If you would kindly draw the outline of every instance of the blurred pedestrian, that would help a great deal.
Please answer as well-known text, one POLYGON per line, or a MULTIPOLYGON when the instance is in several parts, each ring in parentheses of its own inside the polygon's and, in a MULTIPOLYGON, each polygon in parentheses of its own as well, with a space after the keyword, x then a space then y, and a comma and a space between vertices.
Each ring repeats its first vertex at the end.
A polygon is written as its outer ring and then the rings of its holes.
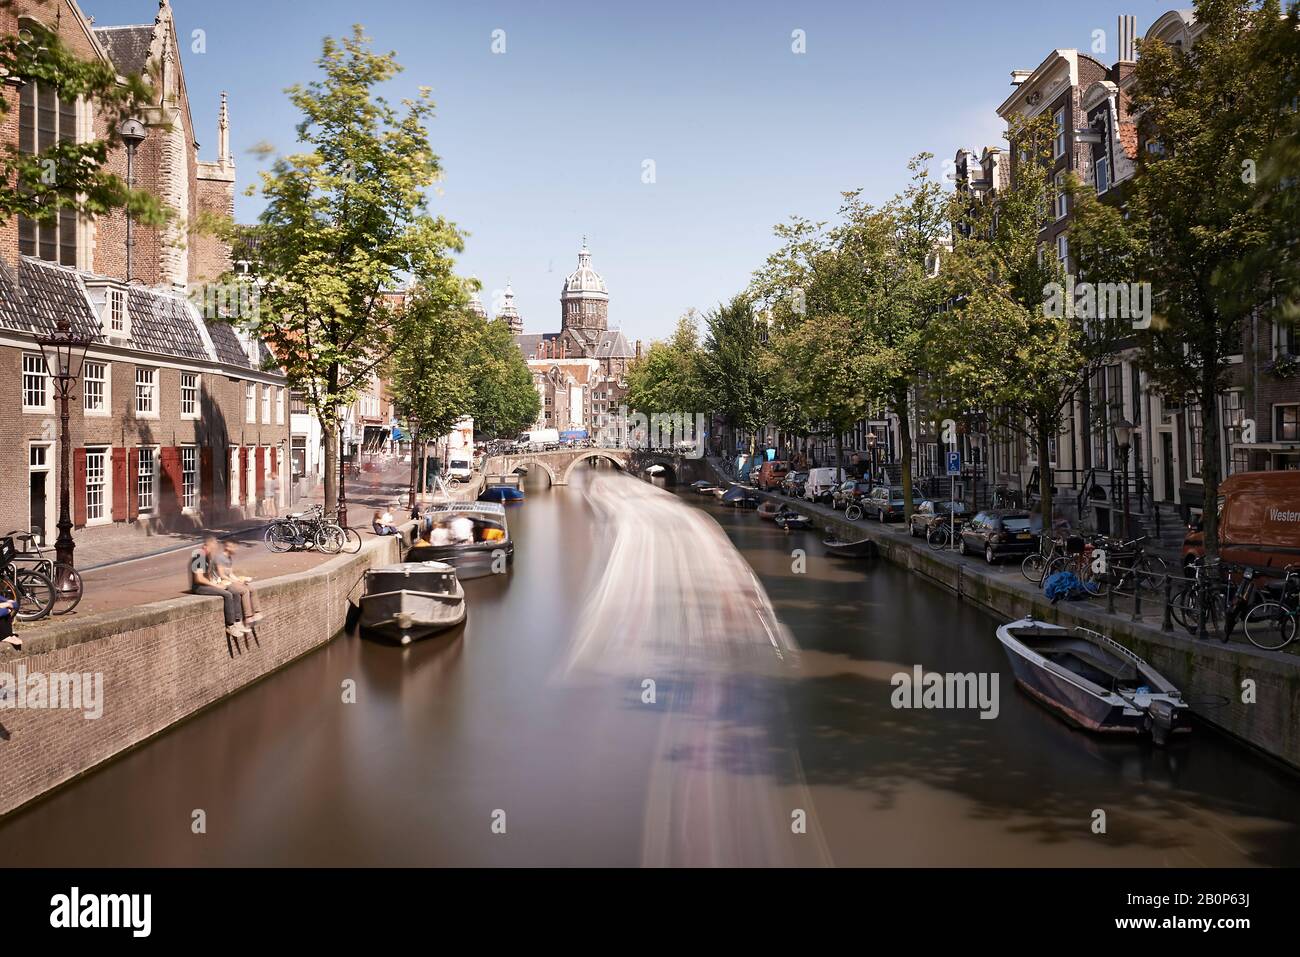
POLYGON ((243 576, 236 573, 234 566, 236 543, 232 540, 228 540, 223 543, 222 548, 216 559, 216 568, 222 587, 238 596, 242 605, 243 621, 246 625, 255 623, 263 619, 263 615, 260 611, 259 602, 250 576, 243 576))
POLYGON ((249 632, 241 622, 241 602, 234 593, 221 586, 216 564, 219 548, 217 538, 212 534, 204 539, 203 545, 191 552, 189 567, 191 592, 195 594, 218 597, 223 600, 226 631, 232 637, 241 637, 249 632))

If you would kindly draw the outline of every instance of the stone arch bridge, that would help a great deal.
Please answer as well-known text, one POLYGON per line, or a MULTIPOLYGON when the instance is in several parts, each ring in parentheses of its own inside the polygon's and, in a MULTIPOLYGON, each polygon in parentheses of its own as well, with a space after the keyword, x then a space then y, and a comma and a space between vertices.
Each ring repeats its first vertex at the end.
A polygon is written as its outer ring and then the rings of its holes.
POLYGON ((560 486, 569 484, 572 473, 583 462, 604 461, 621 470, 636 475, 642 475, 653 466, 659 466, 669 484, 683 484, 706 476, 703 459, 691 459, 673 452, 616 448, 583 447, 539 452, 524 452, 493 456, 487 459, 484 469, 490 483, 494 476, 503 476, 512 474, 522 467, 529 471, 536 469, 545 473, 552 485, 560 486))

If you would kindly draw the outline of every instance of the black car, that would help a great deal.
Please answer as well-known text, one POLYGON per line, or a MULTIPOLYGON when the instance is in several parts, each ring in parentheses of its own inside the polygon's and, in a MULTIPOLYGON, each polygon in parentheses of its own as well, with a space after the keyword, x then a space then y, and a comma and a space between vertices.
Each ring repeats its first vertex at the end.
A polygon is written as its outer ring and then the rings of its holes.
POLYGON ((936 521, 948 522, 955 517, 956 524, 961 525, 968 515, 968 509, 963 501, 924 500, 911 516, 909 531, 912 536, 925 536, 936 521))
POLYGON ((1013 509, 981 511, 963 525, 959 533, 958 548, 961 555, 983 554, 988 564, 995 564, 1001 557, 1023 555, 1038 548, 1038 536, 1032 529, 1032 520, 1028 511, 1013 509))
MULTIPOLYGON (((889 486, 877 485, 857 503, 867 516, 873 516, 883 522, 901 519, 904 515, 904 492, 902 486, 889 486)), ((914 489, 913 496, 913 509, 918 508, 923 501, 914 489)))
POLYGON ((783 479, 780 486, 781 491, 788 496, 802 498, 807 477, 807 471, 793 471, 788 473, 783 479))
POLYGON ((861 500, 871 491, 872 487, 868 482, 861 480, 850 480, 843 483, 832 494, 832 508, 837 510, 853 504, 861 504, 861 500))

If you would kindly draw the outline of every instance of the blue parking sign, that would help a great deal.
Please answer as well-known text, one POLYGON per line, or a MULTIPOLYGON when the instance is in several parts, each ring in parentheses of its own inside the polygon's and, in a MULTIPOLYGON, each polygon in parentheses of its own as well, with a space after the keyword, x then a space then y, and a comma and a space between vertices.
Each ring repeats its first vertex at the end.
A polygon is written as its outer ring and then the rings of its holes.
POLYGON ((947 475, 952 476, 960 476, 961 472, 961 457, 959 451, 949 451, 947 454, 947 475))

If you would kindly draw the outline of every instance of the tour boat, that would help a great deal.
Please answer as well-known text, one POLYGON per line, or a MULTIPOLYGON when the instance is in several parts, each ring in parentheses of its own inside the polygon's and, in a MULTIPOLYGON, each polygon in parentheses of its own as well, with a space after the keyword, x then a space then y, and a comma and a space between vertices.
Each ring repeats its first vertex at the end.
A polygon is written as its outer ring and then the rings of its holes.
POLYGON ((524 492, 520 487, 504 484, 488 485, 479 496, 479 501, 504 503, 524 501, 525 496, 524 492))
POLYGON ((453 567, 443 562, 408 562, 369 569, 365 575, 365 590, 360 599, 360 626, 364 635, 389 639, 404 645, 460 625, 467 615, 464 590, 453 567))
POLYGON ((866 538, 856 541, 844 541, 833 535, 824 540, 823 544, 829 554, 839 557, 852 558, 860 558, 873 557, 876 553, 876 545, 872 539, 866 538))
POLYGON ((772 521, 783 506, 780 503, 770 500, 766 500, 758 506, 756 513, 760 519, 772 521))
POLYGON ((425 511, 418 529, 418 535, 405 556, 407 562, 441 561, 454 566, 460 578, 475 577, 481 574, 500 573, 513 561, 514 545, 509 533, 504 505, 492 502, 454 502, 433 506, 425 511))
POLYGON ((1140 657, 1122 645, 1094 631, 1078 627, 1072 629, 1027 618, 1001 625, 997 631, 1018 684, 1031 696, 1073 724, 1092 731, 1110 733, 1149 734, 1158 746, 1166 743, 1171 733, 1190 732, 1189 707, 1176 687, 1140 657))
POLYGON ((808 516, 785 507, 781 509, 774 518, 775 523, 780 527, 786 530, 809 529, 813 527, 812 519, 808 516))

